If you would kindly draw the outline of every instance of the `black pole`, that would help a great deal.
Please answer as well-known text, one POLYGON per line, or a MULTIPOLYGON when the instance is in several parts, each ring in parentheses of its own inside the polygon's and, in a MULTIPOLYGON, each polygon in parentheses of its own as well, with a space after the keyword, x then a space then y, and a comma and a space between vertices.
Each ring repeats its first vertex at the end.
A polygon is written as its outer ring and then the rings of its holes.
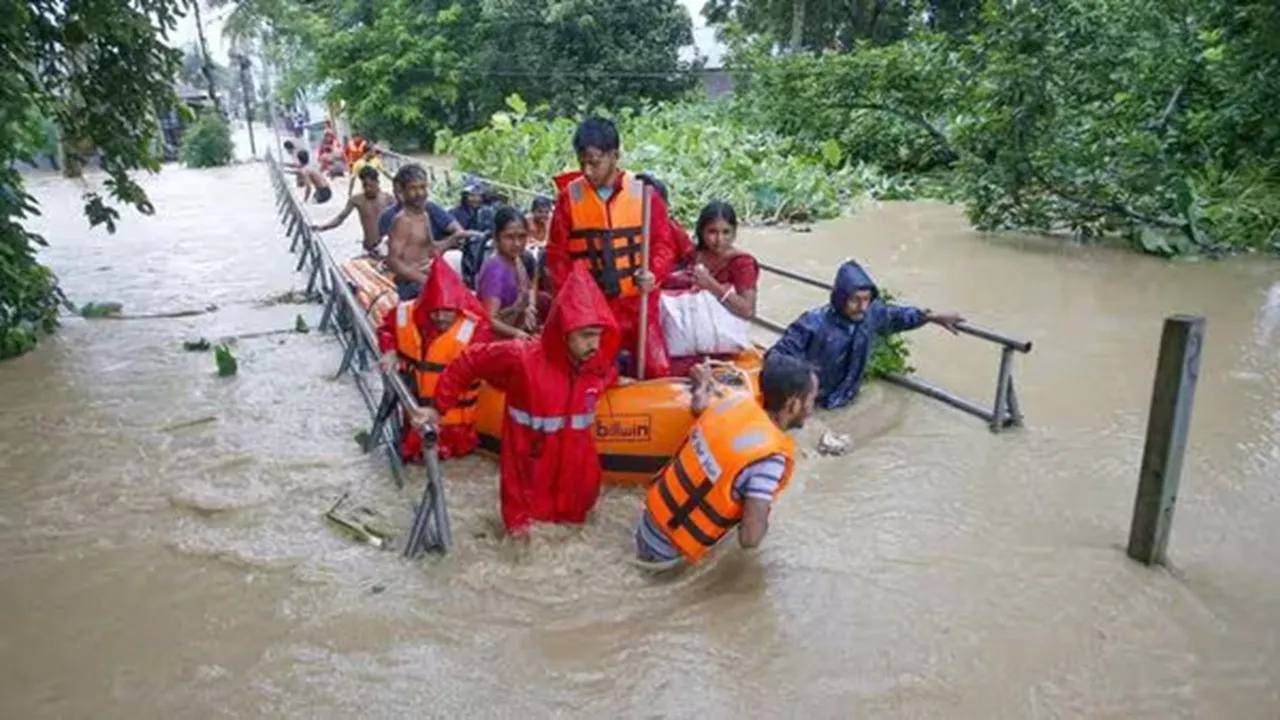
POLYGON ((253 120, 251 97, 251 81, 249 75, 251 61, 247 56, 240 54, 232 54, 232 58, 237 61, 239 66, 244 108, 252 156, 257 158, 255 137, 252 126, 253 120))

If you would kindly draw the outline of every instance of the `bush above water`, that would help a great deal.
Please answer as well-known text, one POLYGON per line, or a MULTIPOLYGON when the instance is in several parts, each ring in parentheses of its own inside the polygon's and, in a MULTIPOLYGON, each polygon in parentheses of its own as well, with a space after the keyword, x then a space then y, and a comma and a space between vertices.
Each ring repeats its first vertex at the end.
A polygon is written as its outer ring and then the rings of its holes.
MULTIPOLYGON (((913 183, 891 179, 872 166, 846 164, 835 142, 809 146, 748 124, 728 103, 684 103, 656 105, 637 111, 623 110, 616 119, 622 140, 622 165, 632 171, 650 173, 667 184, 674 216, 690 222, 710 199, 723 199, 733 204, 743 222, 829 218, 839 214, 847 203, 859 196, 910 195, 913 183)), ((570 144, 577 118, 538 119, 517 96, 507 99, 512 112, 496 114, 488 127, 460 136, 442 133, 435 151, 454 155, 458 168, 502 182, 551 194, 550 178, 578 166, 570 144)), ((907 342, 902 336, 877 343, 868 368, 875 377, 890 372, 910 372, 907 342)))
POLYGON ((221 116, 213 112, 206 112, 199 117, 192 126, 187 129, 183 137, 181 151, 181 159, 188 167, 201 168, 224 166, 231 163, 234 149, 229 126, 221 116))
MULTIPOLYGON (((623 110, 615 117, 622 140, 622 165, 632 171, 650 173, 667 184, 675 217, 690 221, 710 199, 730 201, 744 221, 757 222, 818 219, 836 216, 845 204, 862 195, 906 194, 910 188, 889 178, 873 166, 846 164, 837 142, 807 145, 748 123, 726 102, 690 102, 654 105, 636 110, 623 110)), ((550 193, 550 178, 578 166, 570 144, 577 118, 541 119, 541 108, 530 112, 520 97, 508 98, 509 112, 495 114, 488 127, 460 136, 442 132, 435 151, 453 155, 459 168, 508 183, 550 193)))

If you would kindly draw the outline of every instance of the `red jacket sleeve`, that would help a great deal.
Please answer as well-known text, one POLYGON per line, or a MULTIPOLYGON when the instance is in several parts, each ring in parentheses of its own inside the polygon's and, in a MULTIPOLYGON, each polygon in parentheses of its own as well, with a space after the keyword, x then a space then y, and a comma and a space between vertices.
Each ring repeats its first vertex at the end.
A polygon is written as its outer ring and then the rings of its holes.
POLYGON ((377 340, 380 353, 385 353, 396 349, 396 332, 395 325, 397 308, 393 308, 384 315, 381 323, 376 329, 377 340))
POLYGON ((548 236, 545 252, 547 274, 550 280, 553 293, 558 291, 568 276, 571 266, 568 248, 571 217, 567 193, 562 192, 558 194, 551 219, 549 223, 548 236))
POLYGON ((454 407, 465 390, 476 380, 481 380, 504 392, 508 389, 508 381, 520 373, 523 362, 523 346, 525 341, 511 340, 470 345, 450 363, 440 377, 433 399, 438 410, 442 413, 454 407))
POLYGON ((676 243, 666 204, 659 193, 653 191, 651 195, 650 211, 649 269, 655 277, 655 286, 660 287, 673 270, 678 254, 676 243))

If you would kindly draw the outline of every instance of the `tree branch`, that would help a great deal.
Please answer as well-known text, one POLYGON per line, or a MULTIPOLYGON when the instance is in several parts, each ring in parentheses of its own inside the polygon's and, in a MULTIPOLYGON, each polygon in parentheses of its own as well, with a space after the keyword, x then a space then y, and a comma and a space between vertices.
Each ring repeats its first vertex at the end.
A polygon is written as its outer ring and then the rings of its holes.
POLYGON ((916 125, 929 134, 944 155, 942 159, 944 164, 951 164, 961 157, 943 132, 929 122, 922 114, 898 109, 888 105, 873 103, 866 104, 856 104, 843 106, 852 110, 858 109, 882 112, 892 115, 916 125))

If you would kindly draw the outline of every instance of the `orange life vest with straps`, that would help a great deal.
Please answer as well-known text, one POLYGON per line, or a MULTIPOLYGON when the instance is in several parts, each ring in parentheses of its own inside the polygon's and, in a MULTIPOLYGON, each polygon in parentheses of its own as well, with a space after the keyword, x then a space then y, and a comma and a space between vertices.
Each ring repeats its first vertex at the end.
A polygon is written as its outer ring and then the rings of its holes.
MULTIPOLYGON (((415 394, 421 404, 426 407, 434 407, 433 396, 441 374, 451 362, 459 356, 472 340, 478 327, 478 321, 464 313, 460 313, 449 329, 435 338, 428 347, 423 347, 422 336, 412 319, 416 300, 398 304, 396 318, 396 349, 400 358, 401 370, 411 379, 415 394)), ((440 425, 461 425, 474 424, 480 384, 478 380, 470 386, 457 405, 443 414, 440 419, 440 425)))
POLYGON ((576 178, 567 187, 571 224, 569 235, 569 255, 572 260, 586 260, 591 273, 607 298, 634 296, 640 293, 633 277, 641 266, 643 245, 642 238, 644 207, 643 183, 627 172, 623 172, 620 188, 608 203, 601 199, 585 176, 576 178))
POLYGON ((704 410, 684 444, 659 475, 647 494, 646 508, 674 546, 689 562, 696 562, 742 520, 743 502, 734 498, 734 484, 740 472, 750 465, 771 455, 782 454, 786 459, 786 466, 774 496, 785 490, 794 469, 794 441, 777 427, 752 396, 736 393, 704 410))

